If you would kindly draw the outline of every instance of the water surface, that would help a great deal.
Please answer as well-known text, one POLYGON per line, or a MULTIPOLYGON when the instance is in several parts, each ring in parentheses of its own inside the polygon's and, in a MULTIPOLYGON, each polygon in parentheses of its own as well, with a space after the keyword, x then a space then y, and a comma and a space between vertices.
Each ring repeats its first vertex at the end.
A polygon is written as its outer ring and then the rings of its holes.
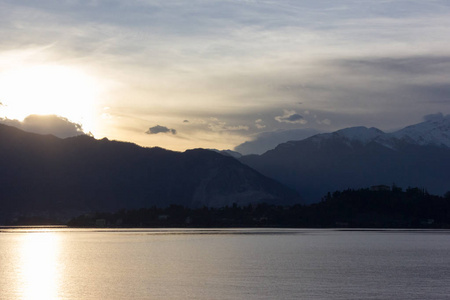
POLYGON ((364 231, 277 229, 145 229, 122 230, 36 229, 23 228, 19 229, 0 229, 0 299, 450 299, 450 231, 418 231, 408 230, 364 231))

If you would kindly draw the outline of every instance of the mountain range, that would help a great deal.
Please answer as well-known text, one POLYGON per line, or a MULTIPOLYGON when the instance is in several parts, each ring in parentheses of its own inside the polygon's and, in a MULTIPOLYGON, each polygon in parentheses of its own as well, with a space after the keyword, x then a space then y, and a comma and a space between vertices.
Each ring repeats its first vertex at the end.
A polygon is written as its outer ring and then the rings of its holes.
POLYGON ((450 116, 436 115, 422 122, 391 133, 386 133, 376 128, 357 127, 347 128, 330 133, 318 134, 302 140, 283 143, 261 155, 249 155, 241 157, 240 161, 248 165, 262 173, 298 191, 306 202, 318 202, 326 193, 349 188, 360 188, 377 185, 396 185, 402 187, 415 186, 422 187, 433 193, 443 194, 450 189, 450 116))
POLYGON ((296 192, 265 176, 229 156, 202 149, 189 150, 183 153, 170 151, 160 148, 145 148, 129 143, 111 141, 107 139, 97 140, 92 137, 84 135, 63 139, 50 135, 42 135, 22 131, 14 127, 0 124, 0 221, 16 216, 46 216, 53 219, 67 219, 82 213, 98 211, 115 211, 123 208, 133 209, 157 206, 162 207, 174 204, 190 207, 220 207, 234 204, 245 205, 252 203, 268 202, 282 205, 295 203, 300 201, 296 192))
POLYGON ((403 187, 421 187, 432 193, 441 195, 450 190, 450 116, 437 115, 424 121, 389 134, 376 128, 354 127, 316 135, 300 140, 283 143, 260 155, 242 155, 233 151, 216 151, 198 149, 176 152, 158 148, 144 148, 131 143, 112 141, 105 138, 100 140, 84 135, 64 139, 53 136, 30 133, 0 123, 0 222, 22 216, 45 216, 52 219, 64 220, 85 213, 97 211, 113 212, 122 209, 136 209, 156 206, 163 207, 173 204, 194 208, 203 206, 216 207, 253 204, 265 202, 280 205, 318 202, 329 192, 351 188, 356 189, 379 185, 403 187))

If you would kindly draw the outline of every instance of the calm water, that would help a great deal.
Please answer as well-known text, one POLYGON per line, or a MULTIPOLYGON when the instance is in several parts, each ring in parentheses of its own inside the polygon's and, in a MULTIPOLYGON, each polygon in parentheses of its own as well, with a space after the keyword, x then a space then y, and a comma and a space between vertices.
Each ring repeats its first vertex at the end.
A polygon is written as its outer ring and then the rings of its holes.
POLYGON ((0 229, 0 299, 450 299, 450 231, 349 231, 327 230, 245 230, 110 230, 34 229, 0 229))

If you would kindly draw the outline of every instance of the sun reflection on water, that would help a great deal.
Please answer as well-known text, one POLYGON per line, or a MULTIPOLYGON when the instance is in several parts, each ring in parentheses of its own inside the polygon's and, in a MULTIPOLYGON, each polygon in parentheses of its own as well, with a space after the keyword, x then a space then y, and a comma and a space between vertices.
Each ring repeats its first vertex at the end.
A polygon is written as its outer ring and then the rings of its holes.
POLYGON ((35 232, 28 233, 23 238, 21 246, 19 275, 20 279, 20 285, 19 289, 21 294, 21 299, 58 299, 58 259, 59 245, 58 236, 52 232, 35 232))

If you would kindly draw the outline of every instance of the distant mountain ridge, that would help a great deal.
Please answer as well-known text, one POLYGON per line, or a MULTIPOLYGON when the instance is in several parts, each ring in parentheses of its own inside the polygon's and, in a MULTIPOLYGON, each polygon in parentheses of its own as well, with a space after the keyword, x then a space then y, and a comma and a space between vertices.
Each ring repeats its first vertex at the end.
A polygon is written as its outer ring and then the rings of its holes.
POLYGON ((276 148, 261 155, 254 155, 244 156, 240 160, 258 171, 283 183, 295 189, 303 196, 306 201, 314 202, 318 201, 328 192, 350 188, 361 188, 373 185, 383 184, 390 185, 394 183, 404 187, 413 186, 424 187, 437 194, 443 194, 450 189, 450 121, 450 116, 439 115, 424 122, 410 126, 392 133, 385 133, 377 128, 355 127, 343 129, 332 133, 319 134, 300 141, 292 141, 278 145, 276 148))
POLYGON ((300 140, 321 133, 318 130, 310 128, 296 128, 298 129, 283 130, 279 130, 273 131, 263 132, 253 135, 252 139, 241 144, 236 146, 234 150, 244 155, 255 154, 262 154, 269 150, 274 148, 278 145, 285 142, 292 140, 300 140))
POLYGON ((88 136, 80 136, 63 139, 50 135, 42 135, 25 132, 13 127, 0 124, 0 220, 16 215, 47 215, 62 218, 72 217, 84 212, 97 211, 113 211, 123 208, 127 209, 175 204, 191 207, 200 207, 205 206, 218 207, 234 204, 245 205, 251 203, 270 202, 282 205, 299 201, 298 195, 292 190, 242 164, 235 159, 208 150, 200 149, 189 150, 183 153, 170 151, 160 148, 145 148, 129 143, 110 141, 106 139, 98 140, 88 136))
POLYGON ((311 138, 317 142, 323 139, 336 138, 341 138, 353 142, 359 142, 365 144, 371 142, 375 142, 385 146, 392 147, 400 143, 405 143, 414 145, 450 147, 450 115, 446 116, 437 116, 430 120, 413 125, 408 126, 400 130, 390 133, 386 133, 374 127, 370 128, 362 126, 347 128, 330 133, 319 134, 312 137, 311 138))
POLYGON ((448 147, 450 148, 450 115, 445 116, 441 115, 438 115, 424 122, 406 127, 405 128, 390 134, 390 136, 406 142, 415 144, 420 145, 432 145, 448 147))

